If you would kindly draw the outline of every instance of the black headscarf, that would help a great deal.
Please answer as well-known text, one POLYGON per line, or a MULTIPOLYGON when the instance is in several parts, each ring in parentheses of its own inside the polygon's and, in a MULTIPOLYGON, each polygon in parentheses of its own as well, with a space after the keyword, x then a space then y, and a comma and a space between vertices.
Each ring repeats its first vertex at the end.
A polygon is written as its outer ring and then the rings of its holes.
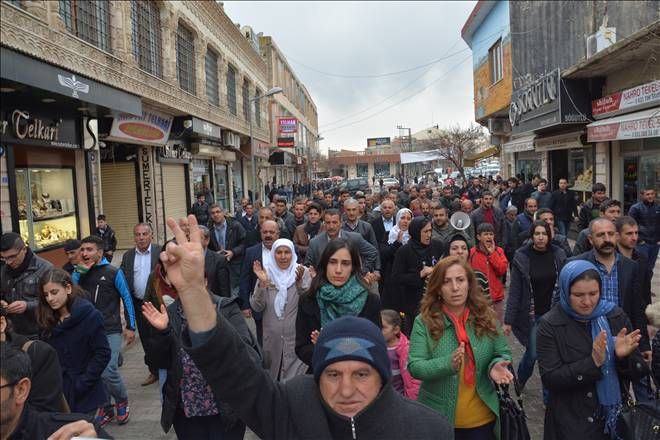
POLYGON ((429 219, 423 216, 418 216, 413 219, 409 225, 408 231, 410 235, 410 238, 408 242, 410 246, 417 254, 421 256, 425 253, 429 246, 421 243, 421 231, 430 221, 429 219))
POLYGON ((470 248, 470 245, 465 235, 461 233, 457 233, 452 236, 444 243, 445 245, 445 252, 443 256, 445 257, 449 256, 450 246, 452 242, 457 241, 464 241, 469 252, 470 248))

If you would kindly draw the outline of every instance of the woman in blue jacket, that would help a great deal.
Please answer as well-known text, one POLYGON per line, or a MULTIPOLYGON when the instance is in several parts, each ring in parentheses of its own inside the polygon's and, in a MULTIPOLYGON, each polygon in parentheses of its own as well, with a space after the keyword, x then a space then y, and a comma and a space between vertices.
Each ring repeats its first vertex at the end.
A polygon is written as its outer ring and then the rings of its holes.
POLYGON ((62 269, 54 268, 44 273, 40 281, 39 292, 38 322, 42 331, 41 338, 52 346, 57 351, 63 375, 63 391, 72 412, 93 414, 106 402, 106 395, 101 376, 111 356, 111 352, 106 338, 102 315, 84 296, 83 291, 77 286, 73 284, 70 275, 62 269))

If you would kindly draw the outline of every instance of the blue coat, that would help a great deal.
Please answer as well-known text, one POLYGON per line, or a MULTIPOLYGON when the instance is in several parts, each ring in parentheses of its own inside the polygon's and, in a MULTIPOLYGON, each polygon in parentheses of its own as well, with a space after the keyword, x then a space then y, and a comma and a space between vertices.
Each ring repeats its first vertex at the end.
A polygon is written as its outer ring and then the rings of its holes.
POLYGON ((44 339, 57 351, 63 375, 63 391, 72 412, 85 413, 95 410, 106 402, 106 394, 102 380, 101 375, 110 359, 111 353, 106 336, 101 313, 88 300, 78 297, 73 303, 70 317, 57 325, 53 330, 49 338, 44 339))

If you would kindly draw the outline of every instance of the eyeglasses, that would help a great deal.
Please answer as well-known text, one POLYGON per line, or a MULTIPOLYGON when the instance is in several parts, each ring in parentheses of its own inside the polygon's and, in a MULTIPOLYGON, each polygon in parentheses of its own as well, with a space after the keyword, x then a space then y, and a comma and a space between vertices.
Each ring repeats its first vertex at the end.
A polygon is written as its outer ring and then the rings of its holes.
POLYGON ((25 249, 21 249, 16 253, 15 254, 3 257, 0 257, 0 261, 8 262, 12 262, 16 260, 23 251, 25 249))
POLYGON ((0 389, 7 387, 13 386, 17 384, 19 382, 17 381, 9 383, 8 383, 0 386, 0 389))

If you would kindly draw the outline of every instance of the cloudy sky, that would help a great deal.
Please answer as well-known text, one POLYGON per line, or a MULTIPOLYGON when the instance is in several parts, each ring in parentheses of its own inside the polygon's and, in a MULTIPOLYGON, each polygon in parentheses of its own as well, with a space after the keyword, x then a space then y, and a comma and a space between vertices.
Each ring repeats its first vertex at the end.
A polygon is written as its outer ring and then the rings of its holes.
POLYGON ((364 149, 368 137, 393 137, 398 135, 397 125, 411 128, 413 132, 438 124, 442 127, 457 124, 466 126, 474 120, 471 59, 471 52, 460 36, 460 31, 476 1, 419 2, 249 2, 225 1, 225 11, 234 22, 252 26, 255 32, 272 36, 310 93, 317 106, 322 149, 333 148, 364 149))

